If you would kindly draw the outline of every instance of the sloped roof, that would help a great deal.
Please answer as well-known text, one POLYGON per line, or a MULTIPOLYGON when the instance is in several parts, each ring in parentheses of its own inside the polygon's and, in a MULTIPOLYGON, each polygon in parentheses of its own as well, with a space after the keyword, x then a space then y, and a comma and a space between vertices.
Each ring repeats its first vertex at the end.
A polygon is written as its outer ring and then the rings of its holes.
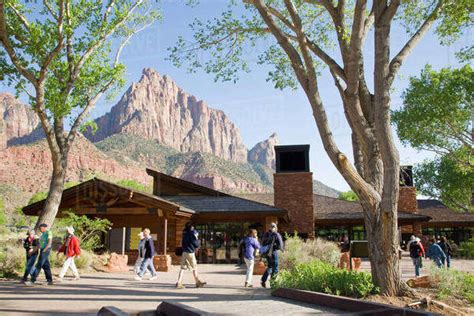
POLYGON ((169 201, 186 207, 193 210, 198 213, 210 213, 241 212, 268 212, 287 213, 283 210, 270 205, 254 201, 235 196, 223 196, 219 197, 211 196, 164 196, 163 198, 169 201))
MULTIPOLYGON (((77 206, 81 206, 85 203, 93 200, 95 194, 108 192, 108 202, 102 198, 97 201, 101 204, 106 204, 113 203, 107 206, 110 206, 118 202, 126 202, 146 207, 153 207, 176 212, 181 212, 193 214, 194 211, 151 194, 135 190, 97 178, 94 178, 64 190, 59 209, 68 209, 77 206)), ((46 199, 30 204, 22 209, 23 213, 27 215, 37 215, 43 210, 46 199)))
POLYGON ((457 212, 451 209, 446 206, 441 202, 437 200, 429 199, 418 199, 418 213, 432 218, 428 224, 445 224, 450 223, 451 225, 462 226, 474 226, 474 213, 465 213, 457 212))
MULTIPOLYGON (((324 224, 328 224, 340 222, 343 223, 363 223, 364 218, 361 204, 358 202, 353 202, 315 194, 314 197, 314 205, 315 223, 324 224)), ((430 218, 422 214, 415 214, 398 211, 398 218, 401 223, 417 221, 428 221, 430 218)), ((267 194, 241 194, 239 196, 264 203, 274 205, 274 193, 269 193, 267 194)))

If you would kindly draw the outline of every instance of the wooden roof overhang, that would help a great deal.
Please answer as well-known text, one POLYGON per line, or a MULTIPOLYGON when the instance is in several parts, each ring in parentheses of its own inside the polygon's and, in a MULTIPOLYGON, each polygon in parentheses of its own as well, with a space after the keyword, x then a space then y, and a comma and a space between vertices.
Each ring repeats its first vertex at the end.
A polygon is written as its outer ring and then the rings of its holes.
POLYGON ((220 212, 213 212, 199 213, 193 216, 193 222, 199 223, 202 222, 231 222, 254 221, 260 221, 266 217, 276 217, 288 223, 290 220, 287 211, 282 210, 278 212, 257 212, 253 213, 248 211, 237 212, 235 211, 226 213, 220 212))
MULTIPOLYGON (((191 217, 195 212, 191 210, 160 198, 151 194, 138 191, 103 180, 97 178, 93 178, 80 184, 64 190, 61 200, 59 208, 58 216, 61 216, 63 211, 71 210, 80 215, 92 215, 96 214, 107 215, 127 215, 150 214, 156 214, 169 217, 191 217)), ((44 208, 45 200, 42 200, 24 207, 22 210, 26 215, 39 215, 44 208)))
MULTIPOLYGON (((323 227, 336 226, 347 226, 364 225, 364 219, 362 214, 359 216, 353 216, 356 214, 342 214, 341 218, 336 216, 332 218, 329 216, 322 218, 315 217, 315 226, 323 227)), ((408 225, 412 225, 414 223, 421 223, 424 225, 431 219, 430 217, 416 214, 411 214, 405 213, 401 216, 398 216, 398 226, 408 225)))

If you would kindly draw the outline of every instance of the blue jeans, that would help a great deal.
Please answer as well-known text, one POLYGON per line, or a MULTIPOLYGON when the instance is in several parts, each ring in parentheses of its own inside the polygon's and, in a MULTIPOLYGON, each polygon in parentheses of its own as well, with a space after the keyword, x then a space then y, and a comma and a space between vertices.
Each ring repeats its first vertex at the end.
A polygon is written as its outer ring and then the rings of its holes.
POLYGON ((25 271, 22 279, 23 281, 27 281, 28 277, 28 275, 32 274, 35 272, 35 268, 34 267, 38 254, 36 253, 29 256, 27 256, 26 266, 25 267, 25 271))
POLYGON ((420 274, 421 260, 423 259, 420 257, 416 258, 412 258, 413 263, 415 267, 415 275, 418 277, 420 274))
POLYGON ((140 268, 138 274, 142 278, 148 268, 152 276, 154 276, 156 275, 156 271, 153 264, 153 258, 144 258, 140 266, 140 268))
POLYGON ((446 260, 444 260, 442 259, 443 266, 444 265, 446 261, 447 265, 447 268, 450 268, 450 255, 446 255, 446 260))
POLYGON ((35 282, 42 268, 44 270, 46 278, 48 282, 52 282, 52 275, 50 266, 49 257, 51 249, 49 248, 44 253, 41 249, 38 261, 36 265, 36 271, 33 272, 31 276, 31 282, 35 282))
POLYGON ((278 251, 274 251, 272 255, 272 257, 268 257, 267 260, 267 268, 263 275, 262 274, 261 282, 265 283, 270 275, 272 279, 276 276, 279 270, 279 264, 278 251))

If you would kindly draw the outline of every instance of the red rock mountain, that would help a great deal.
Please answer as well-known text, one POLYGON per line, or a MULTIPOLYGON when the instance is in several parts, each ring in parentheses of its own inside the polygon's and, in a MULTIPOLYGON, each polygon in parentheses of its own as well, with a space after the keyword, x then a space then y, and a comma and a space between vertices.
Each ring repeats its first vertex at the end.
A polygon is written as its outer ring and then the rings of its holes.
POLYGON ((0 93, 0 149, 4 148, 8 145, 11 145, 17 143, 22 139, 31 136, 39 124, 39 120, 37 116, 31 108, 23 104, 12 95, 8 93, 0 93))
POLYGON ((273 133, 269 138, 263 141, 256 144, 248 153, 248 161, 251 163, 259 163, 271 169, 275 170, 275 159, 276 159, 275 155, 274 146, 279 143, 276 133, 273 133))
POLYGON ((132 85, 117 104, 113 106, 110 112, 95 120, 99 129, 94 135, 86 134, 86 137, 95 142, 102 140, 114 134, 123 133, 133 134, 148 139, 152 139, 163 145, 168 146, 184 153, 189 152, 195 152, 210 153, 220 158, 239 163, 247 163, 247 150, 242 141, 239 130, 222 111, 210 108, 205 102, 186 92, 182 89, 168 76, 162 76, 153 69, 145 68, 143 72, 141 79, 132 85))

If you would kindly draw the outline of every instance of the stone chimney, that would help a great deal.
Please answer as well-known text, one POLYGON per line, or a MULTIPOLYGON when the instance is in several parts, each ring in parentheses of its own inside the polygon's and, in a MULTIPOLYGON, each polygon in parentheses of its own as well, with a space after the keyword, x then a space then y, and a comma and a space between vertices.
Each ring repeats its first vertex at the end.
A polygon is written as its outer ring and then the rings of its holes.
POLYGON ((398 210, 403 212, 416 213, 418 212, 417 204, 416 191, 416 187, 414 186, 413 177, 412 166, 400 166, 400 186, 399 191, 398 210))
POLYGON ((294 145, 290 146, 275 146, 276 160, 276 172, 274 175, 274 205, 279 208, 287 210, 289 215, 290 223, 280 226, 280 230, 285 232, 292 233, 296 231, 303 237, 311 238, 314 237, 314 215, 313 192, 313 183, 312 172, 309 171, 309 145, 294 145))

